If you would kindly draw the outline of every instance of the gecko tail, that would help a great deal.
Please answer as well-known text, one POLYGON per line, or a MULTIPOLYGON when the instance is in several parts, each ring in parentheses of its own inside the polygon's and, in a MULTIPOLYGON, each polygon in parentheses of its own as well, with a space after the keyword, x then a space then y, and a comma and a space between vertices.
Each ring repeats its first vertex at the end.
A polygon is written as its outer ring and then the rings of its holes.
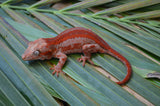
POLYGON ((122 85, 128 82, 129 81, 132 74, 132 70, 131 65, 127 59, 119 53, 113 49, 111 48, 110 47, 107 51, 108 54, 114 57, 119 60, 126 66, 127 70, 127 75, 126 76, 122 81, 116 82, 117 84, 122 85))

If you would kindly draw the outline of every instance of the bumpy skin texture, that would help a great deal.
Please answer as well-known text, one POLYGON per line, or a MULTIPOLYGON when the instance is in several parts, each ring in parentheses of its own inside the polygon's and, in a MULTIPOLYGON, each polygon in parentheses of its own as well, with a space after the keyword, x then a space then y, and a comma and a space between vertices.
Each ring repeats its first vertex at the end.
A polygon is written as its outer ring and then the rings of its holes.
POLYGON ((93 32, 91 30, 80 27, 76 27, 64 31, 57 36, 53 38, 41 38, 29 43, 28 47, 22 57, 23 60, 35 60, 39 59, 42 60, 47 59, 51 59, 52 57, 60 59, 57 65, 52 65, 54 66, 49 69, 54 69, 53 74, 57 73, 57 77, 60 72, 64 72, 62 70, 62 68, 65 63, 67 59, 67 54, 76 53, 83 53, 84 55, 85 56, 80 56, 82 57, 78 59, 80 63, 82 60, 84 66, 86 61, 87 61, 92 64, 94 64, 91 60, 91 54, 99 52, 100 53, 106 53, 111 55, 122 62, 127 68, 127 74, 125 78, 121 81, 117 82, 117 84, 121 85, 125 83, 130 79, 132 71, 131 66, 127 59, 124 57, 119 53, 113 49, 101 38, 93 32))

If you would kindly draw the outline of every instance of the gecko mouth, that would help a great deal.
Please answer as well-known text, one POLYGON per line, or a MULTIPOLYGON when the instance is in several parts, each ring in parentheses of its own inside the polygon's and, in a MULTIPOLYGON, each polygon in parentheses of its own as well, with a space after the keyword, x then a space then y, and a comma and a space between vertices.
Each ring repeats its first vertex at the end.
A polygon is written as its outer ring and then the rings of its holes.
POLYGON ((26 60, 26 57, 23 53, 22 58, 24 60, 26 60))
POLYGON ((34 56, 28 56, 24 54, 23 53, 22 58, 24 61, 35 60, 33 57, 34 56))
POLYGON ((22 59, 26 61, 29 60, 26 55, 23 54, 22 57, 22 59))

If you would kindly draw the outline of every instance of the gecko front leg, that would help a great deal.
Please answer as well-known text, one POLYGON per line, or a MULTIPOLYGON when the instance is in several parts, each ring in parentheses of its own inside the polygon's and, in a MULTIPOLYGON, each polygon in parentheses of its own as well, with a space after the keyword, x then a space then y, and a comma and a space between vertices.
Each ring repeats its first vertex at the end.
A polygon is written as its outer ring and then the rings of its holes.
POLYGON ((55 55, 56 56, 54 57, 59 59, 59 61, 57 65, 52 65, 54 66, 49 69, 51 70, 55 70, 52 72, 53 76, 56 72, 57 78, 60 72, 61 72, 65 73, 62 71, 62 68, 64 65, 67 59, 67 57, 64 53, 60 52, 59 52, 55 55))
POLYGON ((98 53, 96 52, 104 53, 106 50, 102 48, 97 44, 85 44, 87 45, 83 45, 82 49, 84 56, 81 55, 81 59, 80 57, 78 60, 80 63, 82 60, 83 64, 82 62, 83 66, 85 66, 85 62, 87 61, 91 64, 94 65, 93 61, 91 59, 91 53, 98 53))

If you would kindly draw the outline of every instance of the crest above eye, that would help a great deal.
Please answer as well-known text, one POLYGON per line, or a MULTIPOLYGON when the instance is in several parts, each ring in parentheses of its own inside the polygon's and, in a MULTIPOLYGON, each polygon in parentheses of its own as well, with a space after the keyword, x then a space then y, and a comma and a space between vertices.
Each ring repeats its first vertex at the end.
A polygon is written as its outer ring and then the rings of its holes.
POLYGON ((37 50, 33 52, 34 55, 38 56, 40 53, 41 52, 37 50))

